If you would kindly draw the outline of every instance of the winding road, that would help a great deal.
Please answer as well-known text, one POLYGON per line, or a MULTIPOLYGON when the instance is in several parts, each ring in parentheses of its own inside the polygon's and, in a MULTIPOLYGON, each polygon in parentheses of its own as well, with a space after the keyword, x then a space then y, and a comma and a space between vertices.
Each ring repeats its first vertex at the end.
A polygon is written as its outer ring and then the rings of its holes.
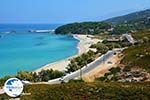
POLYGON ((81 75, 83 75, 89 72, 97 67, 98 65, 103 64, 103 62, 107 61, 108 59, 114 55, 114 53, 115 53, 119 50, 123 50, 121 49, 115 49, 117 50, 113 50, 109 51, 105 54, 98 58, 93 62, 89 64, 86 66, 85 66, 81 69, 67 75, 61 78, 53 79, 55 80, 50 80, 48 81, 50 85, 51 84, 60 84, 63 80, 63 82, 67 82, 72 79, 80 79, 81 77, 81 75))

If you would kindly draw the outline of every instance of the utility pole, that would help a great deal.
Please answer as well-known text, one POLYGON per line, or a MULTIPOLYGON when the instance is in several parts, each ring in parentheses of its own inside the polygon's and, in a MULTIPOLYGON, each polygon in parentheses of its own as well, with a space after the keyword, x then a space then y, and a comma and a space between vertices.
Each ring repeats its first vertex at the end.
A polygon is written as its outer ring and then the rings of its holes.
POLYGON ((104 55, 106 54, 103 54, 103 66, 104 64, 104 55))
POLYGON ((80 66, 80 78, 82 81, 82 68, 80 66))
POLYGON ((104 60, 105 52, 103 55, 103 64, 104 66, 104 62, 105 58, 104 60))
MULTIPOLYGON (((82 68, 80 66, 80 78, 82 81, 82 68)), ((87 61, 85 61, 85 65, 87 68, 87 61)))

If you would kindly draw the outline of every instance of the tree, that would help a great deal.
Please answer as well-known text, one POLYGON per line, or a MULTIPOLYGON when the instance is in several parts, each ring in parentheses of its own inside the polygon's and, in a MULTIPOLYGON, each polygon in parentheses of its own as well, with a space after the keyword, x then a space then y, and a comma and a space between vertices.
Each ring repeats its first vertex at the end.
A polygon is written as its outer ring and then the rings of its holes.
POLYGON ((21 71, 17 73, 16 77, 22 80, 32 81, 33 80, 32 73, 25 71, 21 71))
POLYGON ((46 81, 57 78, 64 76, 64 73, 59 71, 54 71, 51 69, 49 70, 42 70, 42 71, 38 73, 38 77, 39 76, 37 80, 40 81, 46 81))
POLYGON ((144 43, 148 43, 150 40, 149 38, 145 36, 144 38, 143 36, 143 41, 144 43))
POLYGON ((3 78, 0 78, 0 87, 3 87, 5 82, 10 78, 12 77, 9 76, 7 76, 3 78))
POLYGON ((104 31, 106 31, 111 28, 111 24, 110 23, 102 22, 85 22, 81 23, 74 23, 65 25, 58 27, 55 31, 56 34, 70 34, 68 33, 77 34, 98 34, 104 31))
POLYGON ((93 51, 89 51, 86 53, 82 54, 82 55, 71 60, 69 65, 68 65, 66 73, 67 71, 68 73, 73 72, 79 69, 80 69, 85 66, 89 63, 91 63, 95 58, 95 53, 93 51))
POLYGON ((113 30, 112 34, 123 34, 128 32, 129 31, 129 27, 126 25, 123 24, 115 26, 114 30, 113 30))

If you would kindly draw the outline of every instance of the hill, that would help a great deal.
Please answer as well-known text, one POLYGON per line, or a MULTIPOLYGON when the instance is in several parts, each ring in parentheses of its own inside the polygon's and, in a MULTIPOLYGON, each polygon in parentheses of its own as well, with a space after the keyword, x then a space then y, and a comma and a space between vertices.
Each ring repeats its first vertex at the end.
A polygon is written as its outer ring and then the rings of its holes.
POLYGON ((105 22, 109 22, 115 24, 120 24, 127 23, 133 21, 147 19, 148 18, 149 20, 150 16, 150 9, 145 10, 136 12, 130 14, 117 17, 112 18, 105 20, 105 22))
POLYGON ((150 31, 148 30, 141 30, 143 31, 139 31, 135 33, 132 33, 133 37, 140 42, 141 42, 141 44, 133 46, 130 47, 125 50, 124 49, 123 55, 124 53, 124 58, 121 62, 121 63, 126 65, 128 68, 137 67, 144 69, 148 72, 150 73, 150 67, 149 63, 150 59, 150 45, 149 47, 150 43, 150 31))
POLYGON ((111 81, 128 82, 139 82, 150 81, 150 67, 149 63, 150 59, 150 30, 141 30, 134 33, 132 33, 132 35, 138 42, 136 44, 128 46, 125 50, 124 48, 124 50, 120 56, 121 59, 120 64, 117 65, 118 68, 114 69, 111 69, 110 72, 106 73, 105 74, 104 76, 98 79, 98 80, 105 81, 111 81))
POLYGON ((146 10, 140 11, 126 15, 112 18, 110 19, 105 20, 104 22, 108 22, 114 24, 115 25, 119 25, 123 24, 127 26, 128 26, 129 29, 135 30, 146 29, 150 28, 150 9, 148 9, 146 10))
POLYGON ((84 22, 80 23, 74 23, 68 24, 58 27, 55 31, 56 34, 70 34, 68 33, 77 34, 97 34, 105 31, 111 28, 111 24, 103 22, 84 22))
POLYGON ((86 22, 78 23, 74 23, 63 25, 57 28, 55 31, 56 34, 66 34, 70 33, 75 34, 93 34, 95 35, 103 33, 118 34, 123 34, 127 32, 141 30, 145 29, 149 29, 150 27, 150 9, 146 9, 148 10, 145 10, 137 12, 122 16, 116 17, 100 22, 101 21, 97 22, 86 22))

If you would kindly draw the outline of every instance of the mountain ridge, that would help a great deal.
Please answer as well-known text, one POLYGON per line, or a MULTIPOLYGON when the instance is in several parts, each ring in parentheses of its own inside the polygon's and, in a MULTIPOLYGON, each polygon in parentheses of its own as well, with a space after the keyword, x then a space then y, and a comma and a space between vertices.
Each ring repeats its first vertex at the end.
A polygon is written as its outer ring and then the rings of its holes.
POLYGON ((113 24, 120 24, 127 23, 133 20, 141 19, 150 17, 150 7, 149 9, 138 11, 124 15, 116 17, 115 17, 108 19, 104 20, 104 22, 109 22, 113 24))

